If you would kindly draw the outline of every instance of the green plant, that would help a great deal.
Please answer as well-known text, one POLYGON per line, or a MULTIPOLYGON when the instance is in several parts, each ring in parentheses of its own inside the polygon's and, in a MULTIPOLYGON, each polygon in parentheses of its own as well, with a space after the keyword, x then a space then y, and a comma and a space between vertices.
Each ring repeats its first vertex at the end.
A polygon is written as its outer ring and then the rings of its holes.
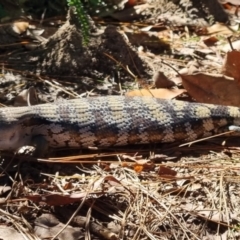
POLYGON ((75 7, 75 11, 79 20, 81 27, 83 39, 83 43, 86 47, 88 45, 89 41, 90 24, 89 23, 88 16, 81 1, 82 0, 67 0, 68 6, 71 7, 75 7))

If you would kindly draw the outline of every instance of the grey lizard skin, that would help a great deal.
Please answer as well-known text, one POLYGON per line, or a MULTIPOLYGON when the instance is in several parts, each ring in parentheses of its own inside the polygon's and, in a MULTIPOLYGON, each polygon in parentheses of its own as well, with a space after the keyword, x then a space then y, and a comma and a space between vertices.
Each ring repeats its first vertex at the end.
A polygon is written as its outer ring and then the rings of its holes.
POLYGON ((0 109, 0 150, 15 150, 26 145, 32 145, 33 139, 41 137, 48 143, 49 147, 58 148, 64 147, 77 148, 119 146, 131 144, 136 144, 178 142, 186 142, 205 137, 221 132, 227 131, 230 125, 240 126, 240 109, 236 107, 231 107, 171 100, 164 100, 146 97, 132 97, 110 96, 108 97, 100 97, 69 100, 59 103, 53 103, 22 107, 8 107, 0 109))

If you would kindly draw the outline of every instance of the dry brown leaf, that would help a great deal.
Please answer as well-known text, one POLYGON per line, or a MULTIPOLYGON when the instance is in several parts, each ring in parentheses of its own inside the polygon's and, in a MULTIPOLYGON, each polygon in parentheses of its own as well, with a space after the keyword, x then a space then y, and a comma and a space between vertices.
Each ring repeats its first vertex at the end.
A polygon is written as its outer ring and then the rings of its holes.
POLYGON ((240 106, 240 87, 238 83, 232 79, 221 75, 209 75, 201 73, 191 75, 181 75, 182 79, 183 85, 190 95, 199 102, 215 104, 221 105, 240 106))
POLYGON ((126 93, 126 96, 145 96, 166 99, 170 99, 174 98, 179 95, 187 91, 183 89, 142 89, 140 90, 134 90, 126 93))
POLYGON ((164 166, 160 166, 159 171, 158 169, 158 174, 161 176, 166 176, 164 175, 171 176, 176 176, 177 174, 177 172, 176 171, 171 169, 171 168, 164 166))
POLYGON ((232 50, 234 51, 229 52, 226 54, 225 63, 223 67, 223 74, 228 75, 226 76, 232 77, 239 82, 240 82, 240 52, 238 51, 232 50))
POLYGON ((89 193, 90 192, 73 193, 70 195, 53 194, 39 195, 30 195, 26 196, 26 198, 34 202, 39 203, 43 203, 52 206, 56 206, 69 204, 81 201, 83 198, 87 197, 88 199, 91 198, 101 197, 103 195, 103 191, 99 192, 95 192, 97 191, 89 193))
POLYGON ((157 88, 170 88, 174 86, 176 86, 176 84, 171 80, 167 77, 166 76, 163 72, 159 71, 160 72, 156 72, 153 77, 153 80, 155 84, 156 89, 157 88))
POLYGON ((209 35, 218 34, 222 34, 226 35, 224 34, 229 35, 233 33, 233 31, 229 28, 230 27, 222 23, 217 23, 207 28, 208 32, 209 35))
POLYGON ((209 37, 203 40, 204 44, 207 46, 213 46, 217 41, 218 43, 218 39, 214 36, 210 36, 212 37, 209 37))

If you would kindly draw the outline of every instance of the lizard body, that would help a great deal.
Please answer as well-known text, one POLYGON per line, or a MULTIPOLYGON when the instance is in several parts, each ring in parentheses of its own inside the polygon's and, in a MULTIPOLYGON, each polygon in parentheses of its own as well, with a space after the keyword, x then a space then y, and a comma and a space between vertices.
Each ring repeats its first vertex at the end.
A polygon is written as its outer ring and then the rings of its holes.
POLYGON ((221 132, 227 131, 230 125, 240 126, 240 108, 217 105, 194 103, 172 100, 164 100, 147 97, 132 97, 111 96, 107 97, 100 97, 68 100, 58 103, 53 103, 22 107, 8 107, 0 109, 0 150, 15 150, 23 146, 32 144, 33 138, 42 137, 46 140, 49 146, 55 148, 65 147, 78 148, 117 146, 135 144, 177 142, 175 141, 185 142, 192 141, 202 137, 206 137, 221 132))

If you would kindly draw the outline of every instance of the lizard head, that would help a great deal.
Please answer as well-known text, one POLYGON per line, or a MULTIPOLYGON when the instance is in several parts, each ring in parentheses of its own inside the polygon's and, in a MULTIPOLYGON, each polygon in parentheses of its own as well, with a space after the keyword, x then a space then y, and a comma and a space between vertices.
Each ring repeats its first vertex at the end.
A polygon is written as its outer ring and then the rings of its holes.
POLYGON ((24 130, 22 126, 17 124, 11 124, 1 123, 0 121, 0 150, 16 150, 22 147, 23 146, 28 145, 31 139, 30 134, 25 131, 24 130))

